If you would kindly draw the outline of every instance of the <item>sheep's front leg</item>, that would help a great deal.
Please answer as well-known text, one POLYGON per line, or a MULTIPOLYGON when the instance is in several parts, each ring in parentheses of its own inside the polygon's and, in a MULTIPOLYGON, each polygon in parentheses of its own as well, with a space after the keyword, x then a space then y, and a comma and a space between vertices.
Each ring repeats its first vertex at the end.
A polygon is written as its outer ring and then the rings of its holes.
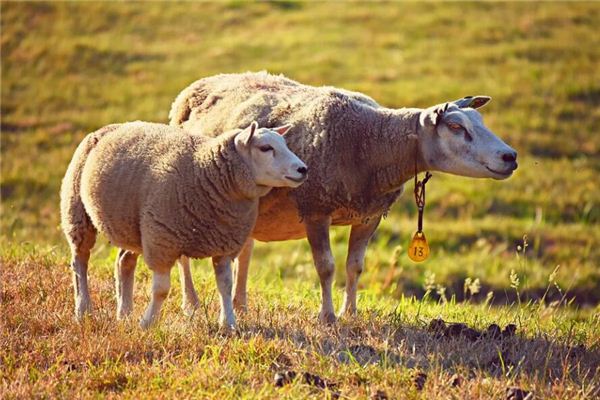
POLYGON ((190 259, 185 256, 181 256, 178 261, 182 294, 182 303, 181 308, 186 315, 192 315, 199 306, 199 299, 193 283, 190 266, 190 259))
POLYGON ((115 280, 117 303, 117 318, 120 319, 124 318, 130 315, 133 309, 133 300, 134 276, 138 254, 120 248, 115 265, 115 280))
POLYGON ((322 303, 319 318, 321 322, 329 324, 335 323, 336 319, 332 296, 332 286, 334 277, 335 267, 334 260, 330 246, 329 230, 331 219, 328 215, 327 217, 315 218, 305 221, 307 236, 311 249, 315 266, 319 275, 322 294, 322 303))
POLYGON ((221 301, 221 308, 219 322, 220 326, 225 328, 234 329, 236 324, 233 308, 232 295, 232 290, 233 282, 232 284, 231 257, 213 257, 213 266, 215 271, 216 279, 221 301))
POLYGON ((235 292, 233 302, 234 307, 237 312, 242 312, 247 310, 247 280, 249 265, 253 249, 254 243, 253 239, 250 236, 246 241, 240 253, 237 258, 237 267, 235 275, 235 292))
POLYGON ((351 229, 346 266, 346 272, 347 274, 344 301, 340 315, 345 314, 354 315, 357 309, 356 305, 357 289, 358 280, 363 270, 365 253, 369 242, 379 223, 381 218, 377 218, 367 224, 353 225, 351 229))

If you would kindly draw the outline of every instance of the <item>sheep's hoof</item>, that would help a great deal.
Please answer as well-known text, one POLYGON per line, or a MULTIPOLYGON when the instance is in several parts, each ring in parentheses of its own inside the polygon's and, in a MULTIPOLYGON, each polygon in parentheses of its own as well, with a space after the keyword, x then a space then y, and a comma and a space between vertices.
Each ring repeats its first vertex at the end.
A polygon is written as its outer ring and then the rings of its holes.
POLYGON ((146 330, 150 328, 150 327, 154 325, 155 321, 151 319, 143 318, 140 321, 140 328, 144 330, 146 330))
POLYGON ((243 313, 247 312, 248 307, 247 306, 247 302, 246 298, 242 299, 234 298, 233 301, 233 306, 235 311, 239 313, 243 313))
POLYGON ((353 317, 357 315, 357 311, 356 308, 348 308, 346 309, 342 309, 342 310, 339 315, 339 318, 346 317, 353 317))
POLYGON ((86 315, 89 316, 91 315, 92 311, 91 305, 88 303, 80 303, 76 305, 75 312, 75 319, 79 322, 80 322, 84 319, 86 315))
POLYGON ((187 301, 184 301, 181 306, 181 308, 185 316, 190 317, 191 317, 195 314, 199 307, 199 303, 195 303, 187 301))
POLYGON ((119 311, 118 313, 117 311, 116 319, 119 321, 127 321, 131 315, 131 312, 125 312, 119 311))
POLYGON ((335 324, 337 319, 334 312, 329 312, 321 311, 319 315, 319 321, 323 324, 327 325, 331 325, 335 324))
POLYGON ((236 324, 235 322, 231 323, 226 323, 220 322, 219 325, 219 331, 220 333, 228 336, 234 334, 236 331, 236 324))
POLYGON ((130 307, 118 307, 116 316, 117 320, 126 320, 132 313, 133 309, 130 307))

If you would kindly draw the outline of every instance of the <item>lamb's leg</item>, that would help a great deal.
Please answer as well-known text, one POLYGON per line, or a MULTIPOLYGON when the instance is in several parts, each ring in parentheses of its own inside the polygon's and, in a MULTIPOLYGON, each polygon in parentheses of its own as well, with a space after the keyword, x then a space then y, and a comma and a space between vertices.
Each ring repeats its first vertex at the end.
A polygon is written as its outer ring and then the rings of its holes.
POLYGON ((153 270, 152 293, 150 302, 139 325, 144 329, 146 329, 153 325, 160 315, 161 306, 168 295, 170 288, 170 268, 152 268, 153 270))
POLYGON ((133 300, 134 276, 138 254, 120 248, 115 265, 115 279, 117 303, 117 318, 122 319, 130 315, 133 309, 133 300))
POLYGON ((193 283, 190 266, 190 258, 183 256, 181 256, 178 261, 182 294, 182 303, 181 308, 186 315, 192 315, 199 306, 199 299, 193 283))
POLYGON ((217 285, 219 291, 221 303, 221 308, 219 322, 220 326, 230 329, 234 329, 236 324, 232 300, 232 281, 231 258, 227 257, 214 257, 212 259, 216 277, 217 285))
POLYGON ((154 243, 151 238, 142 241, 144 260, 153 273, 152 289, 151 300, 140 322, 141 327, 145 329, 149 327, 159 318, 162 305, 168 295, 170 288, 170 272, 172 266, 178 258, 179 254, 170 251, 170 247, 161 241, 159 244, 154 243))
POLYGON ((81 320, 86 313, 91 313, 92 309, 88 286, 87 274, 90 251, 85 252, 79 252, 73 256, 73 259, 71 263, 71 267, 73 272, 73 280, 75 303, 75 314, 77 319, 81 320))
POLYGON ((77 228, 66 234, 70 244, 72 256, 71 266, 73 279, 75 306, 75 315, 77 319, 81 320, 86 313, 91 313, 92 307, 89 292, 87 275, 89 258, 91 250, 95 243, 96 235, 96 231, 91 224, 82 224, 77 228))
POLYGON ((240 253, 237 258, 237 267, 235 275, 235 293, 233 301, 233 305, 236 311, 243 312, 247 310, 247 282, 248 270, 254 243, 253 239, 250 236, 246 241, 240 253))
POLYGON ((363 269, 365 253, 367 248, 368 243, 380 222, 380 217, 366 224, 353 225, 351 229, 346 267, 347 278, 346 282, 344 302, 342 307, 341 314, 348 314, 352 315, 356 313, 356 309, 357 286, 358 280, 363 269))
POLYGON ((321 322, 330 324, 335 322, 336 318, 332 298, 332 286, 334 277, 335 267, 334 259, 330 247, 329 230, 331 219, 329 216, 315 219, 315 218, 305 221, 307 236, 312 252, 314 262, 320 279, 322 294, 322 304, 319 316, 321 322))

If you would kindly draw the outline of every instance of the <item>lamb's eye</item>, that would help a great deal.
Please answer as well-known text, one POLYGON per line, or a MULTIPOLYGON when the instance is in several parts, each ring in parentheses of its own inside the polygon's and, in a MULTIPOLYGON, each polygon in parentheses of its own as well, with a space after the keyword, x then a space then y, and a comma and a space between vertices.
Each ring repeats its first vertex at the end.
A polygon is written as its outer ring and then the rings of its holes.
POLYGON ((459 124, 451 122, 447 123, 448 127, 454 131, 462 131, 464 128, 459 124))
POLYGON ((273 147, 269 145, 259 146, 260 151, 265 152, 267 152, 273 150, 273 147))

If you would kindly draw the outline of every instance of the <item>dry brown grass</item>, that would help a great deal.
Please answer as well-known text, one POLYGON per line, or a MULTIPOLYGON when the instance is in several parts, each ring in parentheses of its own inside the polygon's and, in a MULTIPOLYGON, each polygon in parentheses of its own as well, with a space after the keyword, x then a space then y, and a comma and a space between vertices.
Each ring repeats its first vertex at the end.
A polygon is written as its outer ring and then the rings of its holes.
MULTIPOLYGON (((483 306, 453 305, 458 311, 447 313, 441 305, 404 301, 394 310, 388 300, 356 318, 343 320, 336 327, 322 328, 314 319, 315 300, 305 293, 305 300, 290 300, 283 288, 256 294, 250 312, 242 318, 236 334, 224 334, 216 327, 217 307, 214 286, 210 280, 202 280, 203 305, 197 315, 190 319, 184 318, 178 308, 178 287, 174 289, 159 326, 143 332, 135 321, 115 322, 112 281, 106 277, 100 279, 91 271, 94 315, 80 324, 73 320, 71 282, 68 268, 51 257, 36 256, 23 260, 3 259, 2 264, 3 277, 2 304, 0 398, 63 397, 180 397, 196 396, 214 398, 292 398, 340 394, 344 398, 366 397, 378 391, 386 393, 389 398, 504 398, 508 387, 517 386, 535 393, 538 398, 590 398, 599 394, 598 375, 600 360, 598 338, 593 335, 582 342, 574 329, 564 332, 552 329, 552 324, 561 324, 560 314, 545 319, 523 313, 517 308, 498 310, 489 308, 489 318, 471 319, 475 306, 480 313, 483 306), (516 335, 503 339, 483 337, 473 342, 462 336, 440 337, 427 328, 432 316, 437 314, 459 319, 477 328, 485 328, 487 321, 495 320, 501 325, 521 319, 516 335), (300 377, 280 389, 272 383, 275 372, 294 370, 300 377), (305 383, 303 372, 308 372, 336 385, 331 392, 305 383), (423 389, 419 391, 416 383, 420 379, 423 389)), ((147 275, 141 271, 136 295, 137 319, 146 300, 147 275)))

